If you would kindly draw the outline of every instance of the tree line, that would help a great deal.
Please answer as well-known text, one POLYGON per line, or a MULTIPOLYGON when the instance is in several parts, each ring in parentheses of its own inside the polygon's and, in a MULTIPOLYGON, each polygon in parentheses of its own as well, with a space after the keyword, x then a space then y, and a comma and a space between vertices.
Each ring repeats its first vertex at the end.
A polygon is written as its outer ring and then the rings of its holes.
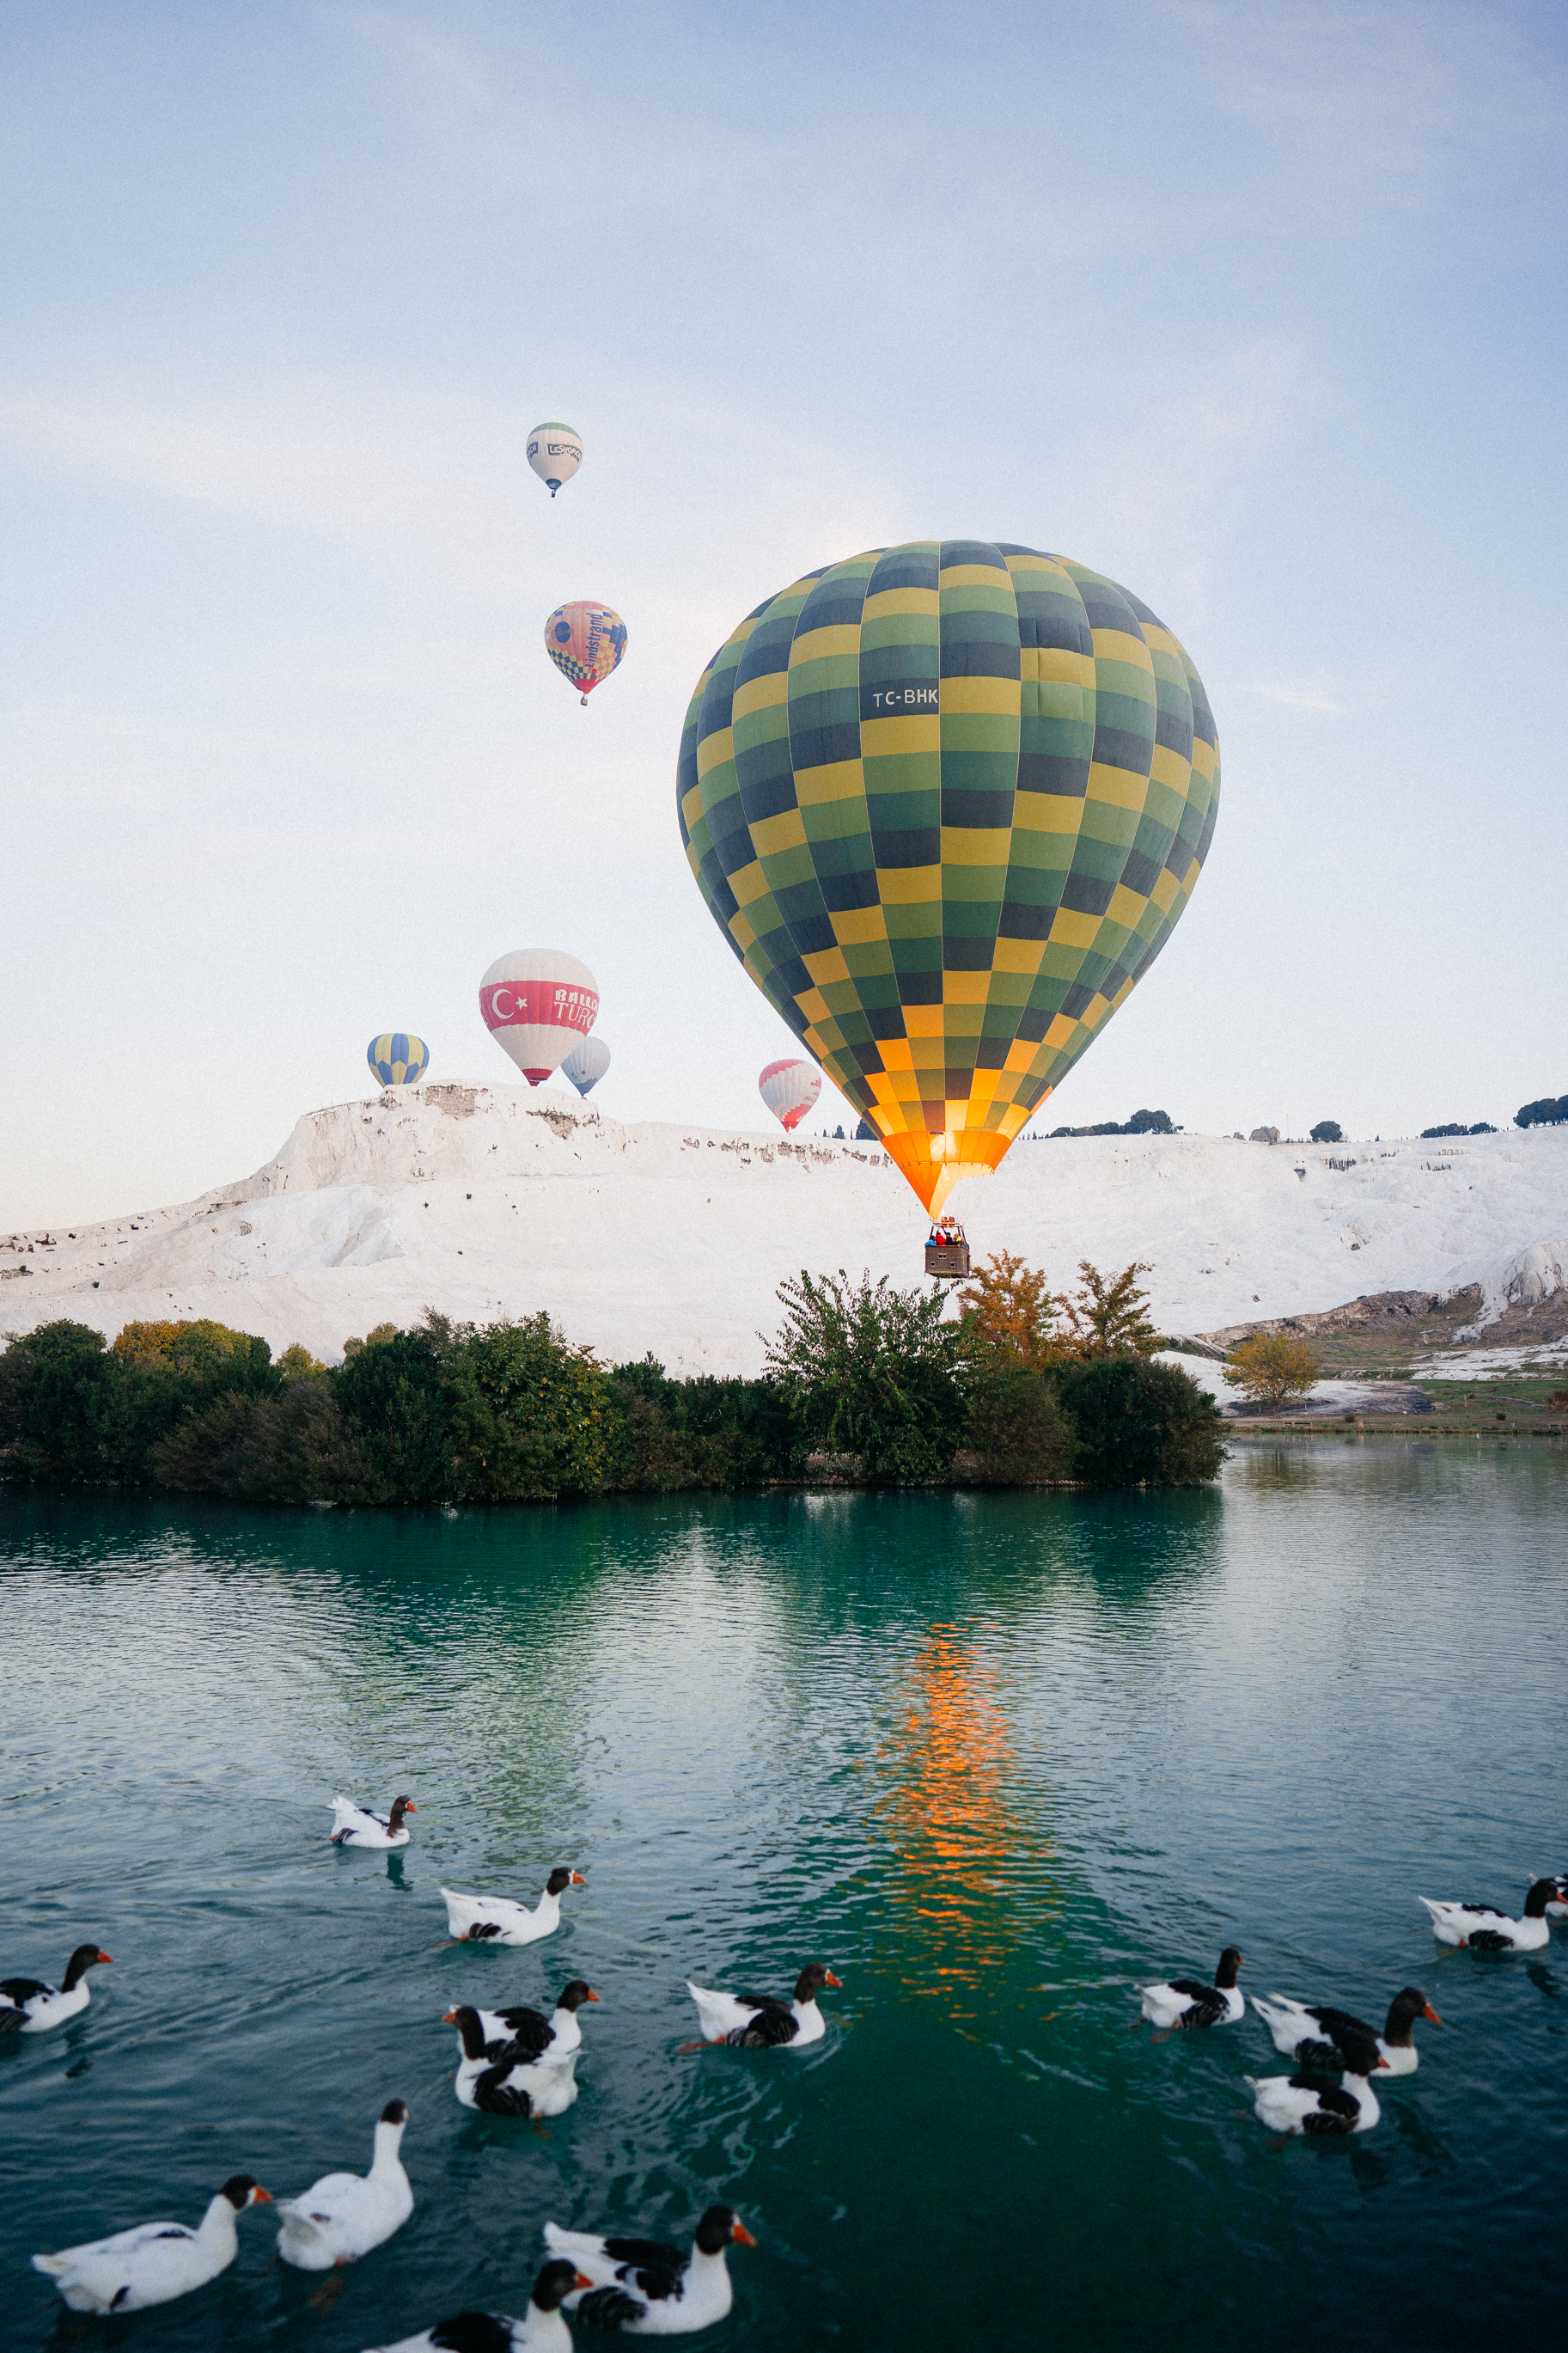
POLYGON ((1138 1283, 1141 1263, 1108 1278, 1085 1262, 1073 1297, 1053 1296, 1041 1271, 998 1252, 960 1295, 955 1317, 942 1293, 806 1270, 779 1287, 781 1319, 758 1378, 672 1376, 653 1357, 614 1366, 564 1335, 545 1312, 483 1325, 458 1324, 432 1310, 411 1330, 386 1324, 346 1344, 343 1364, 329 1369, 296 1344, 274 1360, 266 1341, 207 1320, 129 1324, 110 1345, 90 1326, 59 1320, 12 1339, 0 1357, 0 1479, 47 1485, 152 1489, 259 1503, 481 1504, 753 1486, 826 1474, 872 1486, 955 1480, 974 1484, 1189 1484, 1215 1478, 1223 1457, 1223 1423, 1212 1400, 1184 1372, 1149 1360, 1159 1343, 1138 1283))

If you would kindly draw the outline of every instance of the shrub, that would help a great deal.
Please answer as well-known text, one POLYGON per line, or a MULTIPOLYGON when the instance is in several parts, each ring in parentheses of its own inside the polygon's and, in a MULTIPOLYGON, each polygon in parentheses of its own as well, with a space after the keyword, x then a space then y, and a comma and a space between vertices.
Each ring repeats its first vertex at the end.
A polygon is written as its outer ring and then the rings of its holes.
POLYGON ((1315 1143, 1327 1144, 1338 1144, 1343 1141, 1343 1132, 1340 1124, 1333 1120, 1322 1120, 1310 1130, 1310 1140, 1315 1143))
POLYGON ((1484 1122, 1480 1122, 1473 1124, 1468 1132, 1471 1134, 1494 1134, 1498 1132, 1493 1124, 1484 1122))
POLYGON ((1462 1123, 1452 1122, 1430 1127, 1421 1132, 1421 1140, 1468 1134, 1471 1131, 1462 1123))
POLYGON ((1224 1457, 1224 1422, 1214 1401, 1187 1373, 1130 1354, 1067 1366, 1057 1378, 1060 1404, 1076 1430, 1075 1475, 1096 1485, 1187 1485, 1215 1478, 1224 1457))
POLYGON ((313 1356, 302 1344, 296 1342, 284 1349, 276 1360, 277 1369, 286 1381, 312 1377, 325 1373, 326 1366, 313 1356))
POLYGON ((1276 1408, 1289 1399, 1309 1394, 1321 1376, 1318 1359, 1307 1340, 1283 1333, 1256 1334, 1237 1346, 1220 1373, 1226 1385, 1243 1390, 1250 1399, 1276 1408))
MULTIPOLYGON (((586 1346, 568 1343, 542 1309, 531 1317, 446 1335, 447 1373, 449 1390, 450 1493, 459 1500, 495 1502, 538 1499, 602 1491, 609 1466, 614 1405, 607 1375, 586 1346)), ((365 1365, 391 1353, 391 1347, 366 1351, 356 1362, 365 1365)))
POLYGON ((399 1500, 361 1441, 348 1428, 329 1379, 319 1377, 292 1379, 275 1398, 231 1395, 184 1421, 153 1451, 149 1464, 158 1483, 181 1492, 219 1494, 251 1502, 331 1501, 371 1504, 399 1500))
POLYGON ((1027 1365, 996 1352, 973 1366, 970 1383, 967 1443, 974 1457, 975 1474, 988 1482, 1026 1485, 1061 1480, 1070 1475, 1076 1447, 1073 1425, 1062 1409, 1053 1381, 1027 1365))
POLYGON ((1515 1124, 1523 1129, 1537 1124, 1560 1124, 1568 1120, 1568 1095, 1555 1099, 1544 1098, 1522 1106, 1515 1114, 1515 1124))
POLYGON ((424 1329, 373 1335, 328 1377, 351 1448, 367 1462, 374 1493, 364 1500, 425 1502, 445 1497, 450 1487, 449 1401, 443 1355, 451 1339, 449 1329, 439 1318, 429 1318, 424 1329))
POLYGON ((802 1449, 857 1455, 867 1480, 894 1482, 934 1477, 945 1472, 963 1435, 966 1405, 961 1383, 963 1326, 943 1320, 942 1293, 897 1290, 883 1276, 873 1285, 867 1271, 857 1287, 841 1268, 836 1276, 806 1272, 777 1288, 784 1312, 783 1328, 768 1346, 765 1365, 789 1408, 802 1449))
POLYGON ((7 1472, 56 1484, 137 1484, 149 1481, 151 1452, 184 1418, 230 1392, 266 1397, 279 1386, 266 1341, 210 1322, 131 1324, 109 1350, 100 1334, 85 1325, 60 1320, 14 1339, 0 1362, 0 1452, 7 1472))
POLYGON ((343 1355, 345 1362, 356 1356, 366 1348, 388 1344, 402 1336, 398 1326, 390 1322, 384 1322, 370 1330, 363 1337, 351 1336, 343 1342, 343 1355))

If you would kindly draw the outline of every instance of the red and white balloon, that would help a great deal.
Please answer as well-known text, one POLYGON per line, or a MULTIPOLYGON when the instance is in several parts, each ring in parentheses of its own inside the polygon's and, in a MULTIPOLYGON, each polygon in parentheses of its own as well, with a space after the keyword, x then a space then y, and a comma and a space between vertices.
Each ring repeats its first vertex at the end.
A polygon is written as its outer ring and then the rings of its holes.
POLYGON ((786 1132, 790 1132, 816 1103, 821 1088, 821 1074, 814 1065, 802 1060, 775 1060, 763 1068, 759 1077, 759 1091, 767 1108, 778 1118, 786 1132))
POLYGON ((480 1012, 489 1030, 532 1086, 542 1083, 591 1030, 600 1006, 596 981, 587 967, 571 955, 553 950, 523 950, 500 956, 487 969, 479 987, 480 1012))

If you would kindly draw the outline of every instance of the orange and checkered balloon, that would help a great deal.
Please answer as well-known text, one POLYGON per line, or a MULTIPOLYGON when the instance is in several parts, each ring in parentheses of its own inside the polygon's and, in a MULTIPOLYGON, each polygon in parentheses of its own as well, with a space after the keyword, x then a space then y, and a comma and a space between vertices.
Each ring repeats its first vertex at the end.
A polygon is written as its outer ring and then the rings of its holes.
POLYGON ((551 659, 570 681, 580 688, 582 702, 618 666, 625 650, 627 634, 626 624, 614 609, 594 600, 577 600, 557 607, 545 623, 545 647, 551 659))

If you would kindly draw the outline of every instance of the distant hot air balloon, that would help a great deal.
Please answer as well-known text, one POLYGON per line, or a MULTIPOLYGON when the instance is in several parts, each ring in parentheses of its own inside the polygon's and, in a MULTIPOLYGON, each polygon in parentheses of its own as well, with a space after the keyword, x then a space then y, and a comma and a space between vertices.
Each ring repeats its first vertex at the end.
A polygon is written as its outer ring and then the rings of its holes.
POLYGON ((607 1046, 596 1035, 584 1038, 560 1064, 560 1074, 572 1083, 584 1099, 610 1067, 611 1056, 607 1046))
POLYGON ((532 471, 548 485, 552 500, 563 483, 574 475, 583 460, 582 442, 574 428, 559 421, 549 421, 536 427, 528 437, 527 458, 532 471))
POLYGON ((372 1040, 365 1052, 369 1065, 383 1087, 413 1083, 422 1077, 428 1064, 428 1050, 424 1040, 406 1033, 384 1033, 372 1040))
POLYGON ((479 991, 480 1010, 487 1028, 533 1086, 544 1081, 591 1029, 600 1005, 596 981, 586 966, 563 952, 543 949, 513 952, 496 960, 484 974, 479 991))
POLYGON ((618 665, 624 653, 627 634, 626 624, 612 608, 593 600, 580 600, 559 607, 547 619, 544 634, 546 649, 551 659, 570 681, 583 689, 581 700, 585 704, 589 695, 618 665))
POLYGON ((879 1135, 923 1204, 935 1214, 960 1174, 998 1163, 1034 1110, 1086 1049, 1164 944, 1194 887, 1212 839, 1220 786, 1216 733, 1203 684, 1179 642, 1139 599, 1080 564, 1015 545, 949 540, 869 552, 804 576, 742 620, 700 680, 688 713, 678 785, 681 838, 707 904, 755 983, 879 1135))
POLYGON ((765 1106, 777 1117, 787 1133, 791 1131, 816 1103, 821 1089, 821 1075, 810 1063, 800 1060, 783 1060, 769 1063, 759 1074, 759 1090, 765 1106))

